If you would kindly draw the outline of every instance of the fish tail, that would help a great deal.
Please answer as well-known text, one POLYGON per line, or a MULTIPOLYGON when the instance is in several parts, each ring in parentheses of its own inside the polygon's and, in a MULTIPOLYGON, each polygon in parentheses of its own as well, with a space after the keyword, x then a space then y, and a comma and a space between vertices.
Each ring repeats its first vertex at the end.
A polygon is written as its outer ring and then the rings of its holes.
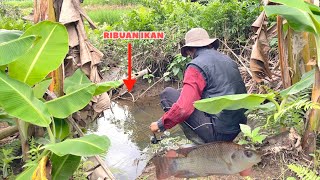
POLYGON ((154 157, 152 161, 156 168, 156 173, 157 179, 165 179, 169 177, 174 175, 176 170, 176 165, 175 158, 165 157, 154 157))

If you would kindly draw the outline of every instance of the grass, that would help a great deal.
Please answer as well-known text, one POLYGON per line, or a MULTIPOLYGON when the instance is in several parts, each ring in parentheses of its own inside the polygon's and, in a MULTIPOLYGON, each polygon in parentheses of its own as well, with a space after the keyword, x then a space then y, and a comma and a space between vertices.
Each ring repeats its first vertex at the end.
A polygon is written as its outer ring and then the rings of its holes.
POLYGON ((87 12, 89 16, 94 22, 98 22, 101 23, 105 22, 111 25, 121 20, 121 16, 125 14, 126 13, 132 11, 129 9, 108 9, 106 10, 100 9, 96 10, 88 11, 87 12))
POLYGON ((135 4, 139 4, 144 0, 84 0, 83 4, 86 5, 128 5, 135 4))
POLYGON ((3 4, 14 6, 21 8, 32 8, 33 6, 33 2, 32 0, 28 0, 26 1, 4 1, 3 4))

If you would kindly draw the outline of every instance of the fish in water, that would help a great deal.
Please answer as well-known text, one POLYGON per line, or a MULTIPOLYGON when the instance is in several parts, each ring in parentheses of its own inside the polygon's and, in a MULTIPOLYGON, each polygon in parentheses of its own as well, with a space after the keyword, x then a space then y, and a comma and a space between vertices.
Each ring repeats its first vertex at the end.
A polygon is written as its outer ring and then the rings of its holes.
POLYGON ((247 149, 240 145, 236 144, 232 142, 216 142, 175 150, 176 157, 154 157, 152 161, 156 168, 156 173, 157 179, 165 179, 169 177, 174 176, 180 178, 187 178, 204 177, 212 175, 222 175, 235 174, 247 169, 251 167, 261 161, 261 155, 253 150, 247 149))

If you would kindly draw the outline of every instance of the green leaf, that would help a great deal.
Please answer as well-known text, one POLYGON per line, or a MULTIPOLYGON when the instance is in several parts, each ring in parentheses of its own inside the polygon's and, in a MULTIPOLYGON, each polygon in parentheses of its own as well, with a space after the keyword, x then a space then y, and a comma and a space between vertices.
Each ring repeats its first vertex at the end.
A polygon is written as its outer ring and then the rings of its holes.
POLYGON ((315 33, 317 32, 316 28, 309 14, 306 12, 296 8, 290 7, 283 5, 272 5, 270 6, 265 6, 264 8, 267 16, 278 15, 279 15, 285 18, 288 22, 288 23, 293 30, 301 32, 304 31, 308 32, 315 33))
POLYGON ((172 71, 175 77, 179 72, 180 70, 178 67, 174 67, 172 71))
POLYGON ((96 89, 94 95, 98 95, 108 91, 113 88, 115 88, 119 87, 122 83, 122 81, 120 80, 116 81, 112 81, 99 83, 96 84, 96 89))
POLYGON ((169 76, 170 74, 170 72, 165 72, 163 75, 163 77, 169 76))
POLYGON ((69 155, 71 154, 67 155, 61 157, 54 154, 53 154, 51 158, 52 166, 52 180, 69 180, 70 178, 77 169, 80 163, 81 159, 81 157, 79 156, 69 155))
POLYGON ((70 130, 69 125, 65 119, 54 119, 56 134, 56 138, 60 140, 61 141, 67 137, 69 136, 70 132, 70 130))
POLYGON ((280 91, 280 95, 283 97, 288 95, 292 95, 297 93, 309 87, 314 83, 315 77, 315 70, 313 70, 306 73, 302 76, 301 80, 288 88, 284 90, 280 91))
POLYGON ((0 66, 8 64, 12 62, 18 58, 24 55, 25 55, 25 53, 29 51, 32 46, 35 39, 35 36, 31 35, 29 36, 23 37, 6 42, 2 43, 0 43, 0 66))
POLYGON ((272 93, 268 94, 240 94, 221 96, 210 98, 200 100, 195 102, 194 104, 195 108, 196 108, 201 111, 212 114, 216 114, 222 111, 223 110, 235 110, 243 108, 248 109, 252 109, 258 106, 264 101, 268 98, 273 98, 275 95, 272 93))
POLYGON ((266 113, 271 112, 276 110, 276 107, 274 103, 272 102, 267 102, 269 103, 262 104, 258 106, 255 108, 251 109, 251 110, 246 112, 247 114, 253 111, 258 110, 263 111, 261 112, 266 113))
POLYGON ((26 30, 26 31, 21 37, 26 37, 32 35, 40 36, 41 38, 28 53, 9 64, 9 75, 14 78, 26 83, 31 86, 39 82, 46 77, 48 73, 58 68, 63 61, 69 48, 68 43, 68 34, 66 28, 62 24, 48 21, 43 21, 26 30))
POLYGON ((306 13, 311 13, 311 11, 306 3, 302 0, 271 0, 269 1, 285 5, 289 7, 295 8, 300 10, 303 11, 308 12, 306 13))
POLYGON ((179 70, 178 76, 179 80, 183 80, 183 73, 180 71, 179 70))
POLYGON ((314 15, 320 15, 320 8, 317 6, 316 5, 305 2, 306 5, 307 3, 307 5, 311 11, 314 15))
POLYGON ((16 179, 17 180, 31 180, 33 172, 35 171, 38 165, 39 164, 34 164, 34 165, 29 167, 26 169, 21 173, 20 173, 16 179))
POLYGON ((259 136, 252 137, 253 142, 256 143, 257 142, 261 144, 263 140, 268 136, 264 135, 257 135, 259 136))
POLYGON ((63 156, 69 154, 75 155, 78 156, 83 156, 87 157, 101 154, 106 152, 108 148, 110 145, 110 140, 105 136, 99 136, 94 134, 90 134, 80 138, 70 139, 68 139, 64 141, 59 143, 46 145, 45 148, 51 151, 59 156, 63 156))
POLYGON ((0 66, 0 71, 4 72, 6 70, 7 66, 8 65, 2 65, 4 66, 0 66))
POLYGON ((242 139, 240 140, 239 140, 238 144, 241 145, 248 144, 249 142, 243 139, 242 139))
POLYGON ((48 88, 52 81, 52 79, 47 79, 49 80, 45 80, 37 84, 33 87, 33 90, 35 97, 39 99, 40 98, 42 98, 48 88))
MULTIPOLYGON (((86 86, 91 85, 93 84, 85 74, 79 69, 73 74, 73 75, 65 79, 64 89, 65 93, 69 94, 69 93, 74 91, 80 88, 86 86)), ((122 83, 121 79, 117 81, 112 81, 99 83, 95 84, 96 88, 94 95, 98 95, 108 91, 113 88, 119 87, 122 83)))
POLYGON ((296 178, 294 177, 290 177, 292 176, 286 178, 288 179, 285 180, 296 180, 296 178))
POLYGON ((82 72, 80 68, 76 70, 73 75, 66 78, 64 82, 64 92, 68 94, 69 92, 74 90, 75 87, 76 89, 79 85, 88 84, 93 84, 85 74, 85 73, 82 72))
POLYGON ((251 127, 245 124, 240 124, 240 128, 242 132, 243 132, 245 136, 252 137, 251 135, 252 135, 251 131, 251 127))
POLYGON ((10 30, 0 29, 0 43, 1 43, 9 41, 16 39, 17 39, 21 36, 23 32, 22 31, 14 30, 10 30))
POLYGON ((254 137, 258 135, 260 130, 260 127, 255 128, 254 131, 253 129, 251 134, 252 136, 253 137, 254 137))
POLYGON ((273 117, 274 115, 274 120, 276 120, 277 121, 282 114, 283 114, 282 111, 279 112, 274 113, 273 117))
POLYGON ((66 95, 60 97, 52 100, 45 103, 49 111, 54 117, 63 119, 67 117, 73 113, 83 108, 89 103, 92 98, 93 95, 96 88, 93 84, 85 84, 66 95))
POLYGON ((23 83, 16 80, 12 79, 5 74, 1 72, 0 73, 0 106, 10 115, 18 118, 22 120, 39 126, 46 127, 49 125, 51 121, 49 113, 43 102, 42 102, 35 97, 31 88, 27 85, 23 83))

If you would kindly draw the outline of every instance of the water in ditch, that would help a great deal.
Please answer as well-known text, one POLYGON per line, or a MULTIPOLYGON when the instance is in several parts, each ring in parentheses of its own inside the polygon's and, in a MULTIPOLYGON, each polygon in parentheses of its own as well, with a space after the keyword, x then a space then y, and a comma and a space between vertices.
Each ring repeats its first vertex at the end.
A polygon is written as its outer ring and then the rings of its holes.
MULTIPOLYGON (((151 134, 148 127, 150 123, 157 120, 163 115, 163 111, 160 106, 158 97, 149 98, 141 100, 136 104, 126 100, 112 102, 111 109, 105 111, 104 117, 100 118, 89 127, 89 132, 101 135, 107 135, 111 141, 111 146, 105 158, 106 163, 117 179, 123 180, 127 179, 129 180, 136 179, 142 172, 149 158, 150 154, 147 153, 150 143, 150 138, 151 134)), ((171 136, 181 136, 182 134, 180 128, 173 128, 171 131, 171 136)))

